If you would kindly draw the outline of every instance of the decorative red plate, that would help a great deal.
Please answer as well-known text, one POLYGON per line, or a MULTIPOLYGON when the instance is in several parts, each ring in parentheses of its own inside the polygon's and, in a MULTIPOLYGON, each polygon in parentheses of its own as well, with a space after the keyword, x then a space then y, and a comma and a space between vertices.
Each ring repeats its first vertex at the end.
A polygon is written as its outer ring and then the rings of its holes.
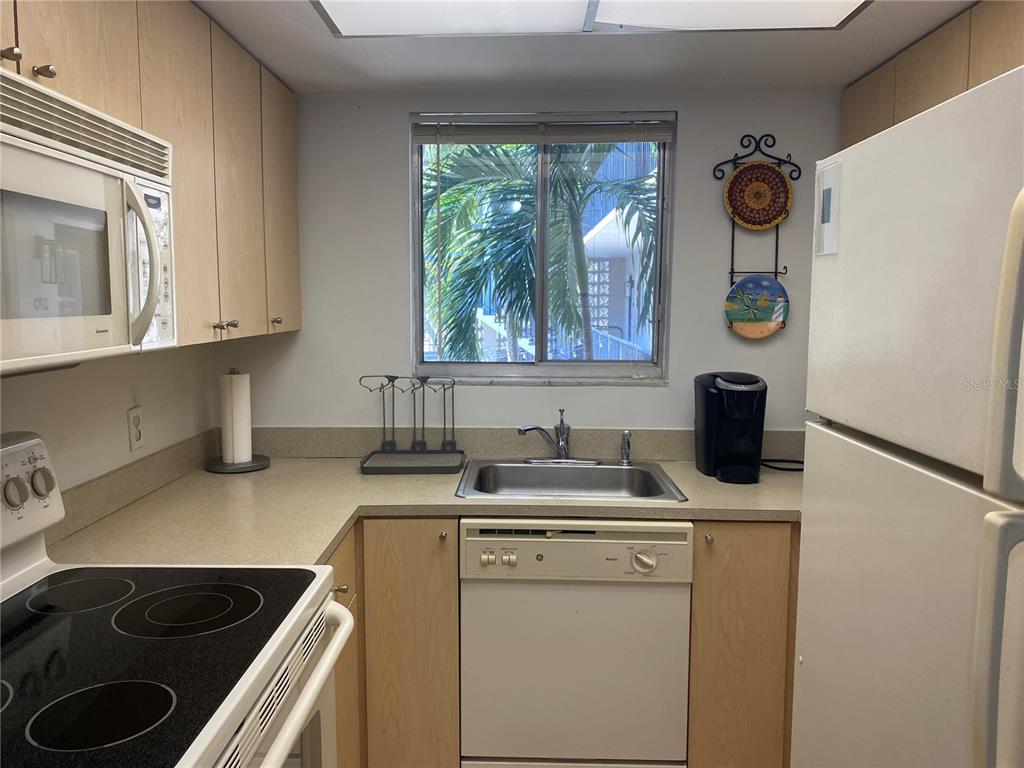
POLYGON ((726 182, 724 189, 724 205, 729 215, 737 224, 752 230, 763 230, 772 228, 786 218, 792 204, 793 191, 791 183, 784 172, 775 164, 763 161, 752 161, 737 167, 726 182))

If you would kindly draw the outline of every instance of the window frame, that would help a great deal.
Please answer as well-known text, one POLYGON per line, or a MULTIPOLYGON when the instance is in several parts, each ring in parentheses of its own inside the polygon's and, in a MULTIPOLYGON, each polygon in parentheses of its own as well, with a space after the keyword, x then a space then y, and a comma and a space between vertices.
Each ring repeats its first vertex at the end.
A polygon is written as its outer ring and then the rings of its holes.
MULTIPOLYGON (((656 263, 652 339, 653 361, 596 361, 586 360, 558 361, 546 360, 548 324, 546 290, 548 260, 546 250, 548 167, 548 152, 538 151, 535 312, 537 330, 534 362, 446 361, 424 361, 424 279, 422 185, 423 181, 422 148, 428 145, 415 141, 412 128, 429 115, 414 112, 409 115, 412 282, 412 355, 415 375, 452 377, 466 384, 595 384, 664 386, 668 384, 669 312, 672 258, 671 250, 675 187, 675 137, 678 116, 672 112, 656 114, 671 117, 673 140, 659 142, 658 173, 660 200, 656 241, 656 263)), ((605 114, 537 113, 527 116, 533 122, 556 121, 579 121, 596 123, 627 120, 651 113, 611 113, 605 114)), ((499 122, 506 117, 510 123, 523 123, 524 114, 486 115, 487 122, 499 122)), ((536 142, 541 146, 558 142, 536 142)))

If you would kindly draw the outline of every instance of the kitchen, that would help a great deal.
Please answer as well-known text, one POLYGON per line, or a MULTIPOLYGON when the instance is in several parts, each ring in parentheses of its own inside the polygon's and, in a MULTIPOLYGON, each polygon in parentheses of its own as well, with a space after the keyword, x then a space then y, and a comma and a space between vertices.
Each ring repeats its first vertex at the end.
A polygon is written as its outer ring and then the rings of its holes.
POLYGON ((0 395, 4 440, 2 753, 14 765, 321 765, 395 767, 1024 765, 1024 614, 1016 387, 1020 348, 1020 228, 1010 210, 1024 182, 1024 4, 1013 2, 326 2, 78 2, 0 1, 3 314, 0 395), (957 312, 938 310, 929 292, 955 290, 957 312))

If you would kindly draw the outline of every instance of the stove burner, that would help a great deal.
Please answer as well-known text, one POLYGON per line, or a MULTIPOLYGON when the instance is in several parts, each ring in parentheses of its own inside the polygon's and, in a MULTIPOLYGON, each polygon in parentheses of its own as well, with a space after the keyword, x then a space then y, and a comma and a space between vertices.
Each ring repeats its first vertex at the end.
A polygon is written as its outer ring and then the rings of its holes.
POLYGON ((35 746, 45 750, 59 752, 73 752, 99 749, 120 744, 150 731, 164 721, 176 707, 176 695, 169 687, 141 679, 100 684, 77 690, 52 702, 35 714, 25 728, 26 739, 35 746))
POLYGON ((85 612, 108 606, 129 596, 135 590, 135 586, 130 580, 114 577, 98 577, 94 578, 78 579, 49 585, 43 590, 32 595, 26 602, 26 609, 41 614, 68 614, 85 612))
POLYGON ((225 629, 245 621, 259 610, 264 601, 261 593, 250 587, 229 582, 185 585, 158 590, 138 598, 121 607, 110 621, 117 631, 129 636, 152 639, 192 637, 225 629))
POLYGON ((4 680, 0 680, 0 712, 2 712, 7 706, 13 698, 13 690, 10 684, 4 680))

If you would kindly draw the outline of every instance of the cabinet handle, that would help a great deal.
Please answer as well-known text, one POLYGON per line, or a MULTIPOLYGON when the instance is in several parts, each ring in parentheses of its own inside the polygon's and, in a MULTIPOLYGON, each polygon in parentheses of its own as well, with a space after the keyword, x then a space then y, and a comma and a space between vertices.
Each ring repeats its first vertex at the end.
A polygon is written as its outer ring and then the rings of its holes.
POLYGON ((443 542, 447 539, 448 535, 447 531, 441 531, 439 534, 439 540, 443 542))
POLYGON ((217 330, 226 330, 228 326, 224 321, 218 321, 212 323, 212 327, 217 330))
POLYGON ((276 316, 271 318, 270 322, 276 325, 283 324, 283 317, 281 316, 276 316))
POLYGON ((22 53, 19 47, 15 46, 10 46, 0 50, 0 58, 15 62, 21 61, 22 57, 22 53))
POLYGON ((234 319, 233 320, 229 320, 225 322, 225 326, 229 328, 238 328, 240 324, 240 320, 234 319))
POLYGON ((349 591, 349 586, 346 584, 333 588, 335 593, 343 594, 347 594, 349 591))
POLYGON ((38 77, 53 78, 57 77, 57 71, 53 64, 47 64, 39 66, 32 66, 32 74, 38 77))
POLYGON ((709 533, 705 533, 704 537, 706 542, 706 543, 710 545, 714 543, 714 536, 709 533))

